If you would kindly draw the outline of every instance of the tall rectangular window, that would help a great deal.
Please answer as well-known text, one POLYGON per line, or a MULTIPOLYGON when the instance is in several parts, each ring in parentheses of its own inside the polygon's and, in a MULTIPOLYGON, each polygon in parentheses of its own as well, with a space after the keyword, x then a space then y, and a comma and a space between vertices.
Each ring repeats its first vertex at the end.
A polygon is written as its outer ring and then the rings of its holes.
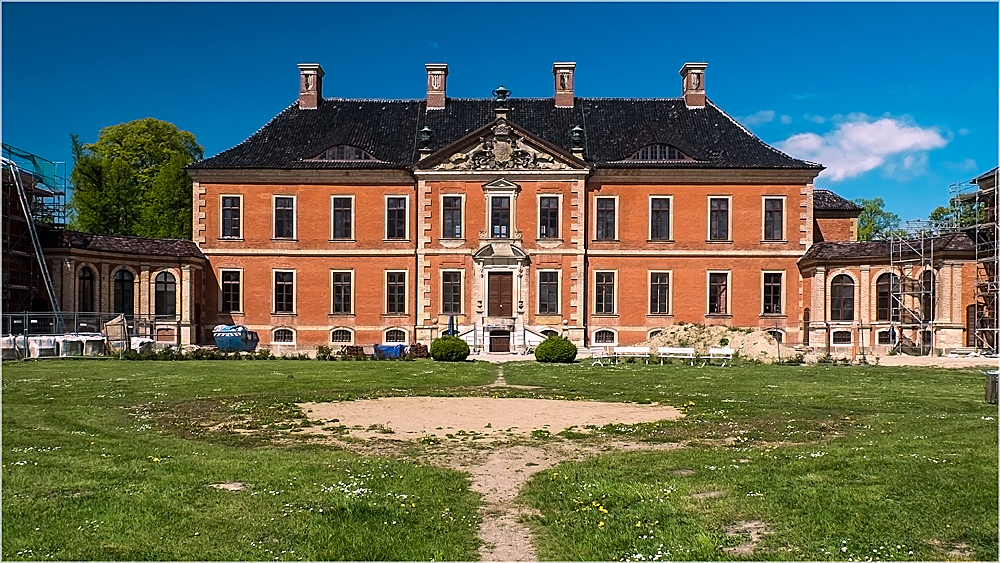
POLYGON ((449 314, 460 314, 462 311, 462 295, 461 272, 450 272, 442 272, 442 313, 449 314))
POLYGON ((221 296, 220 311, 224 313, 234 312, 238 312, 242 310, 241 303, 241 271, 237 270, 221 270, 221 296))
POLYGON ((669 314, 669 274, 666 272, 650 272, 650 299, 649 314, 669 314))
POLYGON ((294 271, 274 271, 274 313, 294 313, 294 271))
POLYGON ((595 314, 615 314, 615 272, 596 272, 595 287, 595 314))
POLYGON ((462 238, 462 198, 458 196, 444 196, 442 199, 442 215, 443 219, 442 230, 442 238, 462 238))
POLYGON ((670 240, 670 198, 658 197, 650 199, 650 236, 651 240, 670 240))
POLYGON ((558 272, 550 271, 544 271, 539 273, 539 293, 538 314, 559 314, 559 299, 558 272))
POLYGON ((782 309, 781 297, 782 295, 782 273, 763 273, 763 312, 765 315, 770 314, 782 314, 782 309))
POLYGON ((727 314, 728 286, 728 273, 710 273, 709 276, 708 314, 721 315, 727 314))
POLYGON ((559 238, 559 198, 550 196, 539 197, 539 238, 559 238))
POLYGON ((386 214, 386 239, 395 240, 406 240, 406 197, 387 197, 386 202, 387 207, 386 214))
POLYGON ((406 272, 386 272, 386 314, 405 314, 406 310, 406 272))
POLYGON ((349 197, 334 197, 332 200, 332 219, 333 227, 332 238, 335 240, 351 240, 353 237, 353 227, 352 222, 353 208, 353 199, 349 197))
POLYGON ((294 198, 282 196, 278 196, 274 198, 274 238, 279 239, 290 239, 294 238, 294 198))
POLYGON ((615 198, 604 198, 596 198, 596 231, 595 236, 596 240, 616 240, 615 209, 615 198))
POLYGON ((506 196, 495 196, 491 198, 491 238, 510 238, 510 208, 511 198, 506 196))
POLYGON ((726 241, 730 240, 729 225, 729 198, 710 198, 710 240, 726 241))
POLYGON ((783 200, 779 198, 764 198, 764 240, 773 241, 778 241, 783 240, 784 235, 783 230, 783 200))
POLYGON ((332 297, 331 314, 352 314, 352 272, 346 271, 338 272, 332 272, 331 283, 331 291, 332 297))
POLYGON ((221 238, 241 238, 241 198, 237 196, 223 196, 221 199, 221 238))

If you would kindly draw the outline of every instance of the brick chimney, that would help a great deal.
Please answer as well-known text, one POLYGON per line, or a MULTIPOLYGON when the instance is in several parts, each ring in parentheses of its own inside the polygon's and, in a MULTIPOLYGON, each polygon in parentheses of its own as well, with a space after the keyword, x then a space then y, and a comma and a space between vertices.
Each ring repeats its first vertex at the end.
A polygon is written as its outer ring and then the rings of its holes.
POLYGON ((300 90, 298 102, 299 109, 317 109, 322 100, 322 81, 324 72, 320 65, 316 63, 303 63, 297 65, 300 71, 300 90))
POLYGON ((680 74, 682 77, 682 93, 685 103, 688 108, 704 108, 706 103, 705 84, 705 70, 708 63, 702 63, 688 62, 683 65, 680 74))
POLYGON ((572 108, 574 105, 574 89, 573 85, 576 62, 557 62, 553 64, 553 72, 555 83, 555 106, 558 108, 572 108))
POLYGON ((439 64, 429 63, 424 65, 427 72, 427 93, 426 110, 436 110, 445 109, 446 101, 446 83, 448 72, 447 64, 439 64))

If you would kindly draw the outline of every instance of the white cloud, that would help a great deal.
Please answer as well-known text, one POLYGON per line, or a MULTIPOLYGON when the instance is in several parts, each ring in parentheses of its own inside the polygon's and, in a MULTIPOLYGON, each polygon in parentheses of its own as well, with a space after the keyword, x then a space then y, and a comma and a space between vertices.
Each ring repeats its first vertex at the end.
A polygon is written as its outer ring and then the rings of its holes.
POLYGON ((806 114, 802 117, 807 120, 814 123, 821 124, 826 123, 827 120, 828 119, 822 116, 809 114, 806 114))
POLYGON ((785 125, 789 125, 792 121, 792 117, 788 115, 781 115, 780 118, 780 122, 785 125))
POLYGON ((819 163, 828 168, 821 174, 832 181, 844 180, 883 166, 886 173, 892 174, 899 168, 909 171, 919 170, 927 164, 926 152, 946 146, 948 142, 935 127, 924 128, 904 118, 887 116, 875 119, 864 114, 853 113, 847 116, 835 116, 834 120, 838 122, 833 130, 822 135, 811 133, 796 134, 777 144, 778 148, 795 157, 819 163))
POLYGON ((947 161, 943 163, 944 166, 951 170, 959 172, 970 172, 978 170, 978 163, 972 158, 967 158, 960 162, 947 161))
POLYGON ((761 110, 751 115, 737 119, 738 121, 749 127, 754 127, 766 124, 774 120, 776 112, 772 110, 761 110))
POLYGON ((971 131, 967 128, 961 128, 957 131, 959 135, 964 136, 968 135, 971 131))

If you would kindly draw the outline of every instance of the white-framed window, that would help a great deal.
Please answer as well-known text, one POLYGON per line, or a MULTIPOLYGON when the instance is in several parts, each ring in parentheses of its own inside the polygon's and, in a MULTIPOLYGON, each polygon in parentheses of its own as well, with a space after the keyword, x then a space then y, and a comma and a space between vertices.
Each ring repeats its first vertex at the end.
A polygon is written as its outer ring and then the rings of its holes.
POLYGON ((618 240, 618 196, 598 196, 594 198, 594 240, 599 241, 614 241, 618 240))
POLYGON ((243 312, 243 270, 232 268, 220 268, 219 273, 219 283, 220 287, 219 300, 219 312, 224 313, 236 313, 243 312))
POLYGON ((296 286, 295 280, 296 274, 296 270, 276 270, 272 271, 273 290, 272 294, 273 298, 272 311, 275 314, 294 314, 296 310, 295 308, 296 286))
POLYGON ((464 286, 463 282, 464 270, 441 270, 440 274, 441 286, 441 314, 462 314, 464 310, 464 286))
POLYGON ((852 343, 852 335, 851 331, 845 330, 840 330, 832 332, 832 344, 837 345, 844 345, 852 343))
POLYGON ((331 329, 330 338, 331 344, 338 345, 352 345, 354 342, 354 333, 352 329, 344 327, 331 329))
POLYGON ((732 242, 732 196, 709 196, 708 201, 708 240, 714 242, 732 242))
POLYGON ((613 315, 617 313, 617 271, 611 270, 595 271, 594 276, 594 315, 613 315))
POLYGON ((785 225, 786 221, 785 204, 785 196, 763 196, 762 201, 762 241, 781 242, 785 241, 785 225))
POLYGON ((561 270, 538 270, 537 314, 542 315, 555 315, 561 313, 561 270))
POLYGON ((490 207, 490 220, 489 224, 490 228, 490 237, 504 239, 513 238, 513 227, 512 223, 513 211, 513 203, 514 197, 511 195, 490 195, 489 199, 490 207))
POLYGON ((783 315, 785 312, 784 305, 784 271, 762 271, 762 315, 783 315))
POLYGON ((709 271, 707 274, 707 315, 731 315, 731 296, 729 292, 731 271, 709 271))
POLYGON ((352 315, 354 312, 354 299, 355 293, 353 288, 355 275, 353 270, 331 270, 331 301, 330 314, 335 315, 352 315))
POLYGON ((672 196, 651 195, 649 198, 649 231, 648 236, 650 241, 668 241, 673 240, 673 233, 672 229, 673 223, 673 207, 672 196))
POLYGON ((384 288, 385 302, 384 308, 385 314, 392 315, 399 315, 407 313, 407 283, 408 271, 404 270, 388 270, 384 272, 385 278, 384 288))
POLYGON ((355 222, 354 218, 355 202, 355 197, 352 195, 333 195, 331 198, 331 240, 338 240, 349 241, 355 239, 355 222))
POLYGON ((538 239, 559 239, 562 233, 561 222, 562 198, 562 194, 549 194, 543 193, 538 195, 538 223, 539 227, 538 234, 538 239))
POLYGON ((408 240, 409 227, 408 202, 408 195, 385 195, 385 206, 386 210, 385 219, 385 240, 408 240))
POLYGON ((464 225, 465 221, 465 194, 456 194, 449 193, 441 195, 440 199, 441 219, 441 239, 463 239, 465 231, 464 225))
POLYGON ((667 315, 672 313, 671 284, 672 271, 648 271, 648 314, 653 315, 667 315))
POLYGON ((222 239, 234 239, 238 240, 243 238, 242 221, 243 196, 239 194, 222 194, 220 197, 220 232, 219 237, 222 239))
POLYGON ((271 342, 277 344, 295 344, 295 333, 293 329, 285 327, 281 327, 272 329, 271 342))
POLYGON ((607 329, 601 329, 594 332, 593 343, 596 344, 612 345, 617 342, 616 335, 614 331, 607 329))
POLYGON ((296 237, 296 197, 289 195, 272 195, 272 231, 274 239, 285 239, 294 240, 296 237))
POLYGON ((391 328, 383 332, 383 339, 386 344, 404 344, 408 342, 406 331, 400 328, 391 328))

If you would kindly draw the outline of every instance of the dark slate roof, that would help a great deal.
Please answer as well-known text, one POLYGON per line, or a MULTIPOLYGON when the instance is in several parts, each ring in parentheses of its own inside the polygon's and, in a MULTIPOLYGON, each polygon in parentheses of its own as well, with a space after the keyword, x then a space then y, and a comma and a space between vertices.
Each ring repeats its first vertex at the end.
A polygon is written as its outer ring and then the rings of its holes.
MULTIPOLYGON (((813 244, 799 261, 804 262, 834 260, 881 259, 889 262, 892 241, 887 240, 838 242, 821 242, 813 244)), ((953 233, 927 239, 930 244, 926 250, 932 250, 935 254, 945 252, 971 252, 975 250, 974 242, 964 233, 953 233)), ((916 255, 911 252, 907 255, 916 255)))
POLYGON ((827 211, 843 211, 860 212, 864 209, 855 203, 844 198, 828 190, 822 189, 814 189, 814 210, 827 211))
POLYGON ((197 244, 189 240, 171 239, 160 239, 93 234, 61 229, 47 228, 40 233, 43 246, 47 248, 71 248, 87 250, 142 255, 188 257, 205 258, 197 244))
MULTIPOLYGON (((704 109, 687 109, 682 99, 575 98, 574 108, 555 108, 553 98, 514 98, 507 100, 508 120, 569 153, 571 146, 569 132, 575 125, 585 129, 585 159, 599 167, 821 169, 821 165, 795 159, 764 143, 709 101, 704 109), (696 160, 652 163, 619 162, 653 142, 673 145, 696 160)), ((190 169, 404 168, 419 160, 419 131, 426 125, 434 131, 430 149, 437 151, 495 120, 496 102, 490 99, 448 99, 444 110, 426 110, 424 100, 325 99, 316 110, 300 110, 295 102, 242 143, 213 157, 191 164, 190 169), (307 160, 338 144, 354 145, 366 151, 381 162, 363 161, 337 162, 307 160)))

